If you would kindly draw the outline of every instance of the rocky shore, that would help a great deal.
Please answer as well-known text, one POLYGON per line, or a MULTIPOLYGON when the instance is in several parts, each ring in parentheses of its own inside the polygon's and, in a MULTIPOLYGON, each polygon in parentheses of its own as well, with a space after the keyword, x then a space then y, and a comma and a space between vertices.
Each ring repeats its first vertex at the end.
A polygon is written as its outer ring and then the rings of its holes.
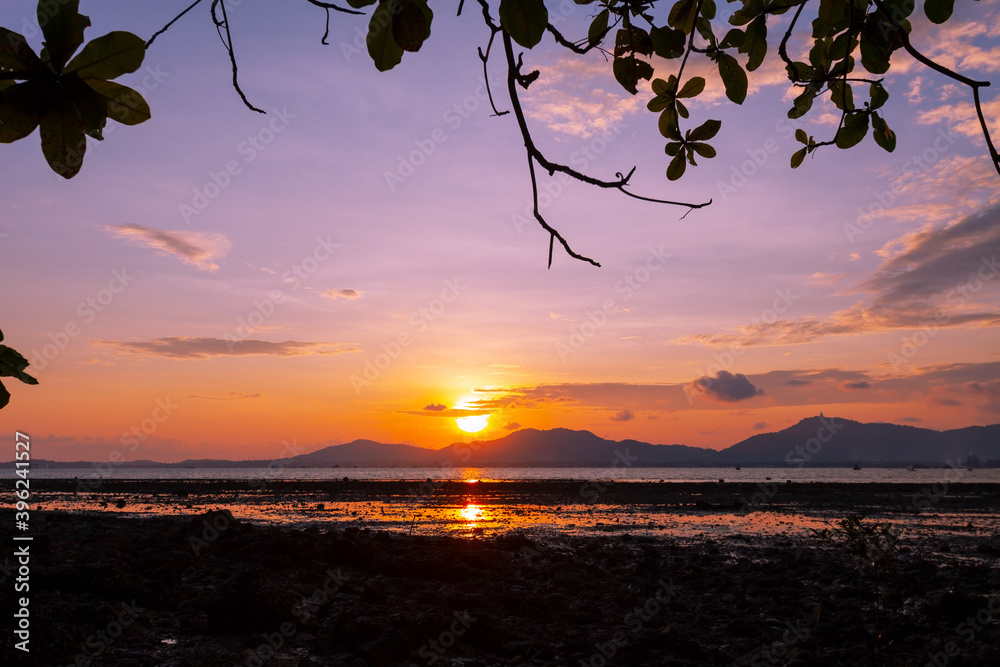
MULTIPOLYGON (((238 506, 183 516, 128 517, 100 512, 33 511, 30 588, 31 653, 17 652, 11 632, 0 635, 0 656, 4 665, 214 666, 575 665, 852 665, 996 665, 1000 636, 1000 537, 995 528, 898 537, 889 562, 877 553, 867 558, 888 566, 876 571, 855 559, 841 538, 739 535, 685 539, 620 532, 612 535, 541 535, 519 532, 463 537, 417 535, 332 523, 326 528, 251 523, 241 520, 238 506)), ((4 566, 0 613, 11 620, 17 605, 9 559, 4 566)), ((12 545, 9 525, 3 526, 0 542, 12 545)), ((844 515, 856 509, 842 498, 844 515)))

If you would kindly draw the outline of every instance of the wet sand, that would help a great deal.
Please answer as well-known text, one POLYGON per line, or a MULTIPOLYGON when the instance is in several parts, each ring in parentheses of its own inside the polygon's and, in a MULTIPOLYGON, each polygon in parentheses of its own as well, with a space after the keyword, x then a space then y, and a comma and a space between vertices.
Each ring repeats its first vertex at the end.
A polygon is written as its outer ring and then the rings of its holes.
MULTIPOLYGON (((0 638, 3 664, 62 665, 283 665, 847 665, 994 665, 1000 638, 1000 487, 956 483, 936 490, 906 485, 779 484, 763 503, 746 507, 759 485, 622 483, 583 488, 585 482, 431 483, 425 495, 412 483, 386 482, 204 482, 108 482, 74 497, 72 481, 36 480, 32 489, 44 509, 32 512, 31 606, 32 654, 15 654, 9 632, 0 638), (804 521, 830 524, 850 512, 868 513, 903 525, 893 576, 876 585, 841 545, 813 537, 804 521), (379 522, 380 509, 405 506, 418 520, 379 522), (330 516, 325 507, 369 508, 357 516, 330 516), (293 519, 267 519, 266 507, 298 512, 293 519), (574 521, 563 521, 557 508, 574 508, 574 521), (530 522, 541 515, 553 519, 540 528, 530 522), (602 520, 581 521, 590 507, 602 520), (599 490, 592 503, 581 491, 599 490), (489 514, 510 520, 486 523, 489 514), (419 511, 438 517, 421 521, 419 511)), ((0 613, 10 619, 15 604, 9 576, 0 592, 0 613)), ((10 546, 10 526, 4 525, 0 540, 10 546)))

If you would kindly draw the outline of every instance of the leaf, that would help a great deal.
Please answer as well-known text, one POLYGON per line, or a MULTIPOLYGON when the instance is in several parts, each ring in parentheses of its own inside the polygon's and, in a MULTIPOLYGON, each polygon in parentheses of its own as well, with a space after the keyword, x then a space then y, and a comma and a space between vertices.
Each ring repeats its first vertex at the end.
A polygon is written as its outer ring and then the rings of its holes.
POLYGON ((828 85, 831 93, 831 99, 839 110, 854 110, 853 92, 851 86, 845 83, 840 79, 830 80, 828 85))
POLYGON ((669 13, 668 20, 668 24, 686 35, 690 34, 693 30, 698 13, 698 4, 697 0, 678 0, 672 7, 669 13))
POLYGON ((744 25, 748 23, 754 18, 763 12, 764 8, 764 4, 763 0, 743 0, 743 7, 734 12, 728 21, 732 25, 744 25))
POLYGON ((876 113, 872 115, 873 137, 876 143, 881 147, 888 152, 893 152, 896 146, 896 135, 888 126, 886 122, 876 113))
POLYGON ((22 71, 41 72, 45 70, 45 66, 43 62, 27 43, 23 36, 0 26, 0 69, 6 69, 14 71, 22 71))
POLYGON ((150 119, 151 115, 150 108, 140 93, 126 86, 110 81, 91 79, 86 82, 93 90, 107 100, 107 117, 125 125, 136 125, 150 119))
POLYGON ((367 50, 376 67, 380 71, 390 70, 400 62, 404 51, 395 41, 392 33, 393 11, 395 0, 382 0, 372 14, 369 24, 369 28, 366 38, 367 50))
POLYGON ((686 50, 686 41, 684 32, 680 30, 669 28, 658 28, 654 26, 650 30, 649 34, 653 47, 654 53, 662 58, 669 59, 677 58, 683 55, 686 50))
POLYGON ((715 148, 708 144, 697 142, 693 142, 688 144, 690 148, 694 150, 699 155, 706 158, 714 158, 717 154, 715 148))
POLYGON ((704 78, 695 76, 689 79, 681 89, 677 92, 676 97, 681 98, 686 98, 695 97, 701 93, 705 88, 706 82, 704 78))
POLYGON ((870 95, 871 101, 869 106, 873 109, 877 109, 883 106, 890 96, 881 83, 872 83, 870 86, 870 95))
POLYGON ((637 94, 637 84, 640 79, 650 79, 653 74, 653 69, 650 64, 633 56, 625 56, 627 57, 615 58, 613 65, 613 70, 615 77, 624 88, 633 95, 637 94))
POLYGON ((136 71, 142 64, 145 54, 145 42, 135 34, 123 31, 114 31, 91 41, 83 49, 66 67, 66 73, 75 72, 80 78, 113 79, 124 74, 136 71))
POLYGON ((794 119, 799 118, 806 114, 811 109, 816 91, 810 87, 806 87, 802 93, 793 101, 793 108, 787 114, 788 117, 794 119))
POLYGON ((680 116, 684 118, 689 118, 689 113, 686 107, 683 103, 678 100, 675 100, 677 111, 680 116))
POLYGON ((44 112, 46 88, 44 84, 38 81, 26 81, 6 88, 0 95, 0 143, 10 143, 24 138, 31 134, 38 125, 44 112))
POLYGON ((529 49, 539 43, 544 33, 548 20, 548 13, 543 0, 501 0, 499 10, 501 24, 518 44, 529 49))
POLYGON ((747 26, 744 43, 738 47, 739 53, 748 53, 747 71, 755 71, 762 63, 767 51, 767 44, 766 40, 767 34, 766 20, 765 15, 761 15, 756 18, 747 26))
POLYGON ((393 40, 405 51, 416 52, 430 35, 430 27, 433 15, 425 0, 396 0, 399 8, 393 18, 392 27, 393 40))
POLYGON ((718 132, 722 125, 721 121, 711 119, 706 121, 701 125, 693 130, 689 131, 687 138, 691 141, 706 141, 713 138, 718 132))
POLYGON ((954 7, 954 0, 926 0, 924 4, 924 11, 927 17, 932 23, 941 24, 945 22, 951 17, 954 7))
POLYGON ((608 30, 609 20, 609 10, 604 8, 595 18, 590 25, 588 33, 588 41, 590 45, 595 45, 599 43, 608 30))
POLYGON ((658 128, 662 136, 670 139, 681 140, 681 137, 678 124, 678 117, 675 107, 672 105, 663 110, 658 120, 658 128))
POLYGON ((83 126, 71 102, 62 94, 55 98, 51 107, 39 121, 42 151, 50 167, 63 178, 69 179, 76 175, 82 166, 83 157, 86 150, 86 139, 83 126))
POLYGON ((619 57, 628 53, 640 53, 644 55, 652 55, 654 49, 653 44, 648 34, 645 30, 635 26, 628 28, 619 29, 616 35, 616 42, 614 52, 614 57, 619 57))
POLYGON ((99 140, 103 140, 103 130, 106 124, 108 115, 108 104, 107 99, 100 95, 96 91, 74 75, 69 75, 63 78, 63 90, 77 110, 79 118, 82 122, 85 134, 99 140))
POLYGON ((790 160, 791 168, 795 168, 799 167, 802 163, 807 152, 807 148, 803 146, 803 148, 797 151, 792 155, 790 160))
POLYGON ((737 28, 731 28, 726 34, 719 44, 719 48, 726 48, 739 47, 744 44, 746 37, 745 33, 741 30, 737 28))
POLYGON ((868 22, 863 29, 860 38, 861 61, 866 70, 874 74, 883 74, 888 70, 890 53, 887 43, 873 22, 868 22))
POLYGON ((5 387, 1 381, 0 384, 0 410, 4 407, 9 404, 10 394, 5 387))
POLYGON ((747 75, 734 57, 720 51, 718 63, 720 75, 725 86, 727 97, 736 104, 742 104, 747 95, 748 83, 747 75))
POLYGON ((684 173, 686 169, 686 162, 684 153, 682 150, 672 159, 668 166, 666 173, 668 179, 672 181, 678 180, 684 173))
POLYGON ((795 130, 795 139, 801 143, 806 144, 808 143, 808 140, 806 132, 803 129, 799 128, 795 130))
POLYGON ((835 142, 838 147, 842 149, 848 149, 860 143, 868 132, 869 122, 868 114, 862 113, 848 114, 844 120, 844 124, 839 130, 835 138, 835 142))
POLYGON ((45 50, 55 73, 61 73, 67 61, 84 41, 84 29, 91 25, 89 17, 79 14, 79 0, 57 0, 59 1, 38 2, 37 13, 38 24, 43 31, 45 50))
POLYGON ((0 376, 5 377, 14 377, 28 384, 38 384, 38 380, 23 371, 30 364, 22 355, 15 350, 5 345, 0 345, 0 376))
POLYGON ((680 142, 668 142, 665 146, 665 152, 667 155, 672 157, 677 155, 680 151, 684 144, 680 142))

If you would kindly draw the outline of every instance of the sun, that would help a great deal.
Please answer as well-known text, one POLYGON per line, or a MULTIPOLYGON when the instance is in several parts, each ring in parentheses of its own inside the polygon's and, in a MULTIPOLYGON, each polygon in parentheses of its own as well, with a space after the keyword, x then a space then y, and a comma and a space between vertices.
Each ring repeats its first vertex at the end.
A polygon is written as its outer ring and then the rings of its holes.
POLYGON ((487 427, 489 419, 489 415, 476 415, 456 418, 455 421, 458 428, 467 433, 476 433, 481 431, 487 427))

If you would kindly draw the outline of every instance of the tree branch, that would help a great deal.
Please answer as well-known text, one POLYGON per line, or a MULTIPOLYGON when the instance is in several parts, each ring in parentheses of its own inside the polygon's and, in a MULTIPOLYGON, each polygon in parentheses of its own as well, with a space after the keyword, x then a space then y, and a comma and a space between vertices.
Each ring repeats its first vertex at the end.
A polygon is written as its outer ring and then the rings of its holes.
POLYGON ((238 76, 238 68, 235 56, 225 2, 222 0, 213 0, 211 8, 212 17, 220 36, 226 47, 231 61, 233 78, 232 77, 233 86, 241 98, 244 103, 249 109, 262 114, 267 113, 262 110, 252 105, 249 101, 239 85, 238 76), (221 5, 222 9, 222 20, 220 21, 216 13, 216 8, 221 5), (225 28, 225 38, 222 34, 221 28, 225 28))
POLYGON ((915 48, 910 41, 908 33, 887 10, 882 0, 873 0, 878 11, 897 31, 904 49, 919 62, 933 70, 972 88, 975 107, 984 137, 995 169, 1000 175, 1000 155, 994 145, 982 110, 979 92, 979 88, 991 86, 989 81, 977 81, 962 75, 930 59, 915 48))
POLYGON ((162 28, 152 35, 145 45, 147 51, 157 37, 168 29, 177 21, 203 1, 201 0, 195 0, 193 3, 177 15, 162 28))

